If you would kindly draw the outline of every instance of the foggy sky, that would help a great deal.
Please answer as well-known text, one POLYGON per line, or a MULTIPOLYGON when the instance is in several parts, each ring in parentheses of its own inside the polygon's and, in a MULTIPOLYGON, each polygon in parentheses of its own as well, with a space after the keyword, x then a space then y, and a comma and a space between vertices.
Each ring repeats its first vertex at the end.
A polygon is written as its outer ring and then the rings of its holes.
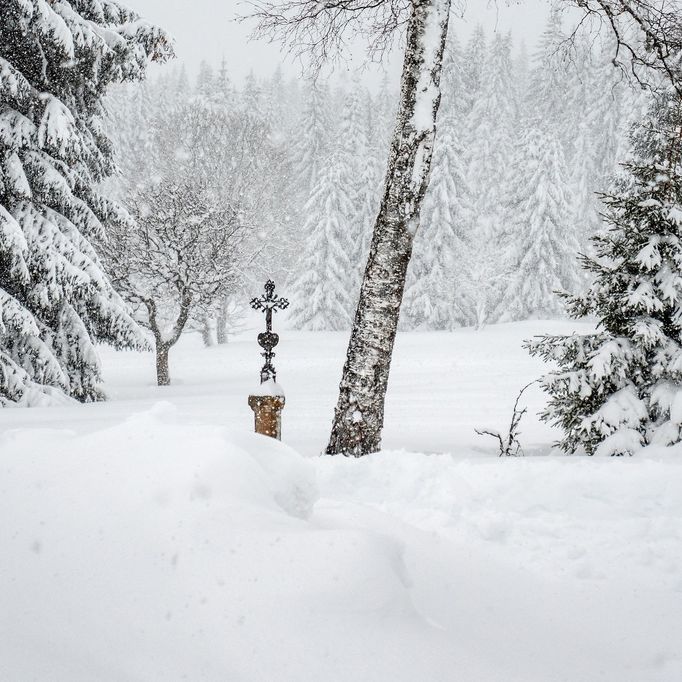
MULTIPOLYGON (((232 80, 241 81, 250 70, 261 76, 271 75, 279 64, 287 75, 294 76, 300 74, 300 65, 286 58, 279 46, 259 41, 248 41, 253 24, 236 23, 235 18, 238 13, 247 13, 248 7, 237 0, 126 0, 126 3, 145 18, 161 26, 173 36, 176 42, 177 64, 184 64, 191 72, 195 72, 202 58, 217 67, 224 56, 232 80)), ((523 39, 530 51, 544 25, 550 0, 513 0, 509 4, 505 1, 469 0, 463 19, 453 14, 450 29, 464 39, 480 21, 489 32, 511 30, 516 45, 523 39)), ((365 77, 369 84, 377 83, 384 71, 397 75, 400 59, 390 55, 383 66, 373 66, 365 77)), ((364 51, 359 43, 353 61, 347 66, 336 66, 335 75, 354 70, 363 61, 364 51)))

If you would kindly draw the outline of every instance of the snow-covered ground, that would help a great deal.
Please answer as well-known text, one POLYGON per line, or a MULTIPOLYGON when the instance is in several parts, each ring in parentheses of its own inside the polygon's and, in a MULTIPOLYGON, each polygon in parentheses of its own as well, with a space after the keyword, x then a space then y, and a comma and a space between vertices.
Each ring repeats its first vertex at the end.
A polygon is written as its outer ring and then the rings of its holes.
POLYGON ((526 458, 496 458, 494 441, 475 435, 474 426, 505 427, 517 391, 543 369, 519 347, 521 340, 537 333, 569 331, 575 324, 528 322, 452 333, 402 334, 398 341, 387 408, 384 453, 357 460, 316 456, 325 445, 347 336, 284 332, 275 365, 287 395, 282 444, 250 434, 253 419, 245 398, 256 385, 260 360, 252 332, 223 347, 203 349, 195 336, 186 337, 171 354, 172 387, 155 387, 152 356, 102 350, 110 403, 65 408, 0 411, 0 680, 11 682, 172 682, 176 680, 230 682, 454 682, 680 682, 682 665, 682 451, 655 450, 627 460, 548 456, 553 433, 534 416, 544 399, 535 387, 528 390, 522 434, 526 458))

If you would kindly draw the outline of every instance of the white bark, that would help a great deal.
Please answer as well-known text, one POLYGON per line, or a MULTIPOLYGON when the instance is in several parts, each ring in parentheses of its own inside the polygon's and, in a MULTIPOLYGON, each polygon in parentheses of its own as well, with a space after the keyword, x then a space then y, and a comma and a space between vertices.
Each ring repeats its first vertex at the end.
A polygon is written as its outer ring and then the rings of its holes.
POLYGON ((327 453, 359 456, 379 450, 384 416, 384 403, 407 266, 411 255, 413 238, 418 228, 421 205, 428 185, 438 109, 440 101, 440 78, 443 50, 447 34, 450 0, 415 0, 408 26, 401 85, 401 97, 388 165, 383 199, 376 222, 340 387, 340 392, 327 453))

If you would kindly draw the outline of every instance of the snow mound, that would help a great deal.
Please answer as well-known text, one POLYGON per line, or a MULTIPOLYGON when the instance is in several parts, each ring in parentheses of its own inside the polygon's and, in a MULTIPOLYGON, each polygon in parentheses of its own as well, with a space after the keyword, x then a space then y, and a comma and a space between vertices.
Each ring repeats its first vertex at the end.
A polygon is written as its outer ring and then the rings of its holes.
POLYGON ((314 464, 275 440, 203 424, 190 424, 182 411, 164 402, 109 428, 78 435, 67 429, 12 430, 0 437, 0 599, 0 679, 77 682, 133 680, 260 681, 375 679, 415 680, 423 670, 433 680, 444 664, 437 654, 448 649, 446 636, 428 623, 412 603, 410 571, 404 560, 405 544, 394 529, 382 527, 362 512, 347 522, 345 512, 327 501, 311 516, 317 495, 314 464), (396 641, 417 642, 411 663, 394 656, 396 641))
MULTIPOLYGON (((111 514, 143 514, 155 509, 174 508, 188 519, 196 518, 195 505, 216 511, 235 506, 278 512, 301 518, 309 517, 318 495, 314 467, 291 449, 274 440, 252 434, 232 433, 221 427, 184 423, 178 409, 169 403, 160 402, 147 411, 135 414, 122 423, 107 429, 79 436, 68 430, 31 429, 7 431, 0 442, 2 462, 8 467, 9 476, 38 475, 41 481, 35 487, 45 495, 57 495, 65 472, 69 471, 70 489, 79 491, 77 496, 69 496, 58 504, 63 509, 67 508, 74 514, 87 514, 104 500, 109 500, 111 514)), ((18 509, 25 508, 35 494, 15 501, 18 509)), ((15 493, 9 489, 1 504, 9 506, 15 493)))
POLYGON ((317 467, 322 496, 366 504, 425 531, 438 533, 503 558, 519 567, 531 567, 540 574, 602 585, 607 581, 646 585, 654 579, 660 588, 682 593, 682 495, 682 445, 670 448, 652 447, 641 450, 635 457, 619 458, 574 457, 472 458, 402 452, 383 452, 355 461, 329 457, 317 467))
POLYGON ((0 436, 0 600, 3 612, 0 618, 0 678, 60 680, 189 679, 199 680, 246 679, 242 652, 252 635, 240 636, 243 621, 264 609, 263 628, 275 634, 267 611, 288 589, 270 559, 283 563, 294 545, 304 561, 311 562, 298 540, 318 496, 314 467, 289 448, 273 440, 249 434, 233 434, 220 427, 188 423, 182 412, 165 402, 107 429, 78 435, 67 429, 15 429, 0 436))

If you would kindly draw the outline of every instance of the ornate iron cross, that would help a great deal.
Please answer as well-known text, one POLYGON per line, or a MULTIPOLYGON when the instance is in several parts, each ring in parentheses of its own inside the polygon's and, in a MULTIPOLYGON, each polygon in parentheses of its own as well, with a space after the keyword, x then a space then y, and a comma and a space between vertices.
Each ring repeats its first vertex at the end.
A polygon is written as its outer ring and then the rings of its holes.
POLYGON ((259 334, 257 338, 259 345, 263 348, 265 352, 261 354, 265 359, 265 363, 261 371, 261 384, 270 379, 276 382, 276 370, 272 364, 272 360, 275 356, 273 350, 280 340, 278 334, 272 332, 272 318, 273 312, 287 308, 289 304, 289 300, 282 298, 277 298, 274 293, 275 289, 275 283, 269 279, 265 285, 265 294, 259 298, 255 298, 251 300, 250 304, 253 309, 263 311, 266 318, 266 331, 259 334))

